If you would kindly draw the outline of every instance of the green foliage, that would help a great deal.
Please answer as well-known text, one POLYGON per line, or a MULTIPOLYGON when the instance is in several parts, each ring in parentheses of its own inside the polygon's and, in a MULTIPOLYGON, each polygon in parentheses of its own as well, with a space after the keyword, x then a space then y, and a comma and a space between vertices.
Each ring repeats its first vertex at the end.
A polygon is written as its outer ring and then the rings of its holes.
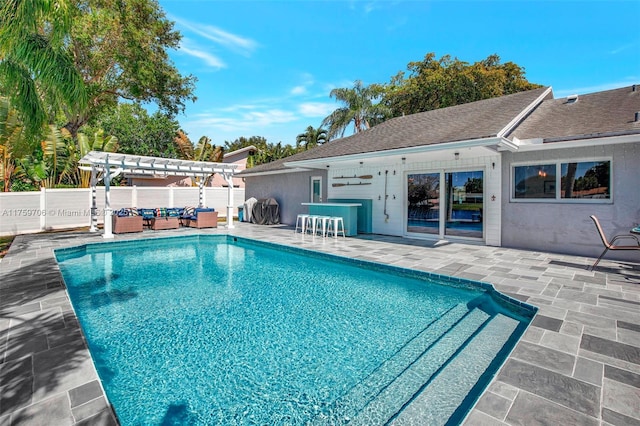
POLYGON ((320 127, 321 128, 316 129, 312 126, 308 126, 305 132, 297 135, 296 140, 296 151, 307 150, 316 146, 328 142, 328 135, 326 130, 320 127))
POLYGON ((103 112, 113 109, 121 99, 139 103, 155 103, 163 114, 171 117, 184 110, 186 101, 196 99, 193 93, 196 79, 192 76, 183 77, 169 58, 167 50, 178 48, 181 36, 173 27, 156 1, 152 0, 74 0, 83 11, 74 21, 70 37, 70 45, 74 52, 76 69, 82 70, 90 97, 91 108, 78 117, 67 113, 67 127, 72 134, 84 124, 93 120, 103 112))
POLYGON ((280 142, 276 144, 268 143, 264 137, 257 136, 253 136, 249 138, 241 137, 232 142, 225 141, 225 151, 230 152, 250 146, 254 146, 257 150, 253 155, 248 157, 247 166, 248 168, 262 164, 264 164, 290 156, 298 152, 291 145, 280 142))
POLYGON ((126 154, 153 156, 168 158, 175 158, 180 157, 174 141, 179 129, 179 123, 173 118, 158 111, 150 115, 143 107, 135 103, 122 103, 113 110, 103 114, 91 125, 104 130, 105 134, 112 135, 117 138, 119 147, 118 152, 126 154))
POLYGON ((73 0, 55 0, 41 1, 19 0, 3 0, 0 4, 0 87, 3 93, 11 98, 12 104, 19 112, 25 127, 26 134, 33 140, 38 140, 51 114, 60 109, 65 109, 71 114, 78 114, 86 108, 88 100, 80 69, 75 69, 68 39, 73 19, 78 12, 73 0))
POLYGON ((328 126, 328 138, 332 139, 339 135, 342 137, 348 125, 353 122, 354 126, 354 132, 358 133, 384 121, 390 117, 391 111, 386 105, 378 102, 385 92, 385 88, 381 85, 375 84, 368 86, 363 86, 361 81, 356 80, 353 88, 339 88, 333 89, 330 93, 330 97, 334 97, 344 105, 334 111, 322 121, 321 126, 328 126))
POLYGON ((404 72, 399 72, 387 86, 383 102, 392 110, 394 116, 417 113, 510 94, 533 89, 541 86, 526 81, 524 69, 510 61, 501 65, 499 56, 494 54, 481 61, 471 64, 446 55, 436 61, 434 53, 428 53, 422 61, 410 62, 407 67, 410 76, 406 77, 404 72))

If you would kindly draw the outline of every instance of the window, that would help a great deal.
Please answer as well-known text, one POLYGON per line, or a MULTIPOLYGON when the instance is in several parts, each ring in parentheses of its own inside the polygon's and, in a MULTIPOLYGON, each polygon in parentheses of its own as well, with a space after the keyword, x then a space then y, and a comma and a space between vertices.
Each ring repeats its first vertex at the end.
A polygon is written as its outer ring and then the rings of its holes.
POLYGON ((593 200, 607 201, 611 199, 611 160, 597 160, 593 161, 559 162, 521 165, 514 165, 512 169, 512 200, 550 201, 555 200, 559 201, 578 200, 585 202, 593 200))
POLYGON ((566 199, 610 199, 610 161, 583 162, 561 163, 561 198, 566 199))
POLYGON ((526 198, 532 198, 536 199, 545 198, 556 198, 556 164, 546 164, 544 165, 535 165, 514 167, 515 187, 514 198, 519 199, 526 198))

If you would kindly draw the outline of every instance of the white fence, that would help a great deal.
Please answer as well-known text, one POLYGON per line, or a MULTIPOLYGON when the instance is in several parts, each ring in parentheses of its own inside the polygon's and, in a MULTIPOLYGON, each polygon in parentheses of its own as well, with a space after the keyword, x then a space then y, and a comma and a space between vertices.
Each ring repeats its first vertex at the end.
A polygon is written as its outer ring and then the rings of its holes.
MULTIPOLYGON (((0 236, 39 232, 45 230, 62 229, 87 226, 91 225, 91 189, 43 189, 38 192, 0 192, 0 236)), ((199 197, 198 187, 110 187, 111 208, 115 211, 124 207, 152 208, 159 207, 174 207, 197 206, 199 197)), ((226 217, 228 194, 228 188, 205 188, 204 201, 205 207, 214 207, 221 217, 226 217)), ((103 223, 104 187, 97 187, 98 222, 103 223)), ((237 216, 237 209, 244 201, 244 188, 234 188, 234 215, 237 216)))

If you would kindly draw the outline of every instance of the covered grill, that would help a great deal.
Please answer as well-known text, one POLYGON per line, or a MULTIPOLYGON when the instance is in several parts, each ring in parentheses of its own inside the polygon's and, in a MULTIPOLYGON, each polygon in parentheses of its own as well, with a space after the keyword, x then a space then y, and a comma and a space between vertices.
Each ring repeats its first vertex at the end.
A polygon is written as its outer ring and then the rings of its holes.
POLYGON ((271 197, 266 199, 261 199, 257 200, 252 209, 252 222, 257 224, 266 225, 280 224, 279 206, 277 201, 271 197))

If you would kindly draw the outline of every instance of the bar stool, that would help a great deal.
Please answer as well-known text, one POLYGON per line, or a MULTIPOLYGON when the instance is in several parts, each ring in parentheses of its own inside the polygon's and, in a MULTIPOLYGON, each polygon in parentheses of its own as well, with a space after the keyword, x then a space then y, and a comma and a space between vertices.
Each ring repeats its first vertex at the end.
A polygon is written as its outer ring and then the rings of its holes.
POLYGON ((309 233, 309 232, 313 235, 315 235, 318 221, 318 216, 316 215, 308 215, 306 219, 305 233, 309 233))
POLYGON ((327 229, 327 236, 330 232, 333 234, 334 238, 337 238, 339 233, 342 232, 344 238, 346 236, 344 228, 344 224, 343 217, 330 217, 327 229))
POLYGON ((298 229, 300 228, 303 235, 306 231, 306 227, 309 215, 310 214, 299 214, 297 215, 296 226, 294 232, 295 233, 297 233, 298 229))
POLYGON ((315 220, 317 220, 317 224, 318 226, 317 231, 319 231, 323 237, 326 237, 328 230, 329 224, 332 218, 328 216, 320 216, 315 220))

